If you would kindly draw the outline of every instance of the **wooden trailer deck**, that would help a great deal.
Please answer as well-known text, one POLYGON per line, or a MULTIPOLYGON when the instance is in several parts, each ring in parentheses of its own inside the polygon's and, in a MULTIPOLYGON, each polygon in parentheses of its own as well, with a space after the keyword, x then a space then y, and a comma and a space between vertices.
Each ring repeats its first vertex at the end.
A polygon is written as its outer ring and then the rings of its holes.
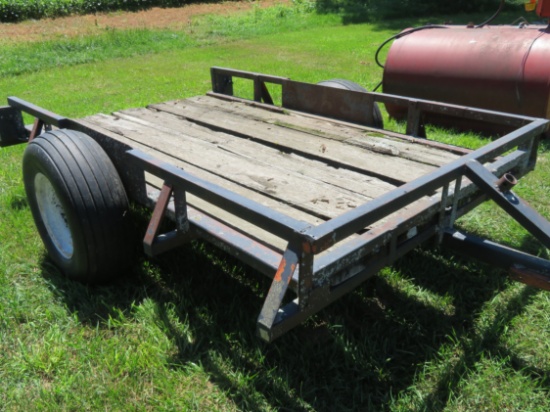
MULTIPOLYGON (((78 120, 81 124, 104 133, 117 140, 185 170, 192 174, 273 209, 313 225, 333 218, 459 158, 461 149, 448 146, 432 147, 379 131, 320 118, 289 110, 253 106, 244 102, 230 101, 214 96, 202 96, 152 105, 145 108, 125 110, 108 115, 99 114, 78 120)), ((243 221, 196 197, 188 196, 188 204, 217 218, 282 251, 287 247, 286 241, 243 221)), ((159 189, 162 182, 150 175, 147 182, 159 189)))

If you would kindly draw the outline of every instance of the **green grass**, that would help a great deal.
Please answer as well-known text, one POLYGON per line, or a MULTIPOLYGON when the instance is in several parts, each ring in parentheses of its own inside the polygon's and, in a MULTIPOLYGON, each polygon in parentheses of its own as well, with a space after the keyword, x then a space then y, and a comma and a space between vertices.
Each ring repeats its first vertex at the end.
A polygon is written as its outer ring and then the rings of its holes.
MULTIPOLYGON (((139 254, 132 271, 114 285, 91 287, 65 280, 48 260, 32 221, 21 183, 20 160, 24 147, 0 149, 0 411, 126 410, 269 411, 412 411, 549 411, 550 346, 550 295, 507 280, 503 272, 442 250, 416 250, 273 344, 265 345, 254 336, 255 320, 270 283, 251 269, 200 241, 151 261, 139 254)), ((276 11, 254 26, 251 14, 238 18, 251 20, 250 28, 234 35, 232 30, 242 30, 233 20, 214 34, 173 32, 187 41, 180 47, 169 41, 148 53, 141 38, 170 39, 170 32, 140 32, 135 37, 122 31, 106 33, 96 54, 86 63, 60 58, 54 42, 43 45, 45 52, 31 69, 15 73, 9 58, 0 60, 0 89, 2 96, 15 95, 67 116, 76 117, 200 94, 210 90, 208 67, 216 65, 280 75, 311 82, 339 76, 372 88, 382 77, 372 58, 376 46, 396 29, 368 24, 343 26, 337 21, 309 15, 310 24, 299 26, 303 13, 290 16, 295 22, 273 33, 262 26, 279 22, 276 11), (123 47, 117 45, 116 37, 128 39, 123 47)), ((497 240, 544 254, 548 253, 489 203, 462 220, 460 225, 497 240)), ((538 169, 521 181, 517 191, 549 217, 550 154, 542 148, 538 169)), ((479 141, 468 135, 456 138, 452 142, 479 146, 479 141)), ((136 230, 144 231, 146 222, 136 213, 136 230)), ((75 44, 92 44, 97 38, 75 39, 75 44)), ((61 51, 68 43, 58 42, 61 51)))
POLYGON ((309 3, 298 2, 293 6, 278 5, 267 10, 256 6, 252 12, 239 14, 231 19, 215 15, 210 15, 194 18, 183 31, 142 29, 120 30, 106 27, 97 35, 72 38, 61 38, 49 41, 24 43, 20 44, 14 43, 8 38, 0 39, 0 76, 16 75, 63 66, 103 61, 108 59, 128 57, 147 54, 148 55, 170 50, 176 50, 215 44, 219 45, 233 40, 315 27, 339 25, 339 16, 331 15, 318 16, 312 13, 309 3))

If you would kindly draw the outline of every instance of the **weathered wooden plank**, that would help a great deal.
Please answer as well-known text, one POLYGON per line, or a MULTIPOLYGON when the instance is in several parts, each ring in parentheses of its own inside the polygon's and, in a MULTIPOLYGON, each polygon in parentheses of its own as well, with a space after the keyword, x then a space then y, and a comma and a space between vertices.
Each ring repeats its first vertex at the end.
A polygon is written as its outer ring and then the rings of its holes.
POLYGON ((407 141, 387 135, 384 130, 371 130, 351 124, 344 126, 329 119, 315 118, 292 111, 281 113, 269 111, 261 108, 245 105, 241 103, 222 100, 212 96, 198 96, 184 100, 188 104, 196 104, 200 106, 212 108, 239 116, 269 123, 274 123, 282 127, 317 134, 329 139, 342 141, 346 144, 358 145, 374 152, 400 157, 435 166, 440 166, 456 159, 460 156, 452 152, 407 141))
POLYGON ((328 119, 322 116, 288 109, 277 106, 262 103, 239 97, 226 95, 213 92, 208 92, 206 96, 219 100, 236 104, 240 104, 260 109, 265 112, 273 112, 286 115, 290 115, 297 118, 300 124, 302 119, 307 119, 323 126, 324 125, 334 126, 336 131, 336 136, 340 135, 340 130, 345 130, 349 128, 356 129, 376 137, 393 140, 399 142, 405 142, 435 150, 441 151, 454 154, 458 156, 465 156, 474 150, 432 140, 428 138, 419 138, 389 130, 386 129, 382 130, 376 128, 353 123, 346 122, 338 119, 328 119))
MULTIPOLYGON (((343 169, 336 169, 323 163, 292 154, 288 154, 263 145, 223 133, 215 132, 209 129, 205 129, 193 123, 189 123, 193 137, 198 136, 203 133, 203 137, 207 142, 212 143, 225 150, 234 151, 235 155, 244 156, 249 159, 259 159, 272 168, 292 169, 298 167, 294 171, 300 174, 308 174, 324 182, 347 188, 358 193, 378 196, 396 187, 371 177, 355 172, 343 169)), ((153 128, 166 131, 172 134, 188 136, 186 133, 182 133, 181 129, 185 129, 188 122, 171 114, 143 108, 144 109, 132 109, 114 113, 114 116, 141 124, 148 125, 153 128)), ((382 224, 399 213, 395 213, 377 223, 382 224)), ((403 213, 416 206, 412 205, 404 208, 400 213, 403 213)), ((359 232, 364 228, 358 228, 359 232)))
POLYGON ((243 187, 262 193, 306 212, 325 219, 330 219, 369 200, 365 196, 332 186, 324 185, 317 181, 290 171, 268 165, 253 158, 245 158, 220 149, 215 145, 187 135, 184 139, 158 129, 112 116, 102 115, 95 115, 87 120, 95 124, 113 132, 154 148, 159 151, 176 157, 181 161, 208 171, 243 187))
MULTIPOLYGON (((168 162, 187 171, 198 177, 237 193, 272 209, 308 223, 313 226, 322 223, 322 219, 294 208, 288 205, 249 189, 244 188, 217 175, 181 161, 172 155, 161 152, 150 146, 116 133, 104 128, 95 122, 93 116, 77 120, 83 125, 99 132, 110 138, 154 156, 160 160, 168 162)), ((287 241, 255 226, 244 220, 222 210, 189 193, 187 200, 190 205, 212 216, 252 238, 256 239, 262 243, 270 246, 276 250, 283 251, 286 247, 287 241)), ((146 182, 159 189, 162 182, 157 178, 147 174, 146 182)))
MULTIPOLYGON (((313 226, 324 221, 313 214, 308 213, 251 189, 242 186, 226 179, 226 175, 220 176, 216 170, 207 170, 184 161, 180 157, 182 152, 189 153, 186 142, 179 138, 174 138, 174 130, 167 128, 163 122, 151 123, 149 128, 117 117, 104 115, 98 115, 79 121, 84 125, 122 143, 151 154, 160 160, 166 161, 184 169, 198 177, 219 185, 268 207, 309 223, 313 226), (171 141, 171 145, 166 148, 165 141, 171 141), (108 128, 102 126, 106 121, 108 128), (159 129, 163 129, 164 133, 159 133, 159 129)), ((286 240, 280 238, 251 224, 244 219, 239 218, 192 195, 188 195, 189 204, 220 220, 250 237, 277 250, 281 251, 286 248, 286 240)), ((197 147, 198 155, 205 153, 205 149, 211 148, 220 143, 220 134, 214 133, 207 129, 205 130, 211 135, 211 143, 202 142, 201 147, 197 147)), ((160 187, 161 183, 156 178, 149 176, 148 181, 160 187)), ((396 214, 387 217, 373 226, 383 224, 388 220, 394 218, 396 214)), ((358 228, 358 232, 362 232, 363 228, 358 228)), ((193 140, 193 137, 187 136, 186 138, 193 140)), ((196 134, 196 127, 192 132, 196 134)), ((324 167, 320 161, 320 168, 324 167)), ((405 213, 404 209, 399 213, 405 213)), ((353 236, 344 242, 354 238, 353 236)))
POLYGON ((292 153, 286 153, 268 146, 220 132, 216 132, 183 119, 172 114, 149 109, 144 108, 140 109, 131 109, 113 113, 114 116, 148 126, 157 128, 179 136, 191 134, 195 137, 217 145, 217 147, 248 159, 253 158, 273 167, 290 170, 315 180, 360 194, 368 198, 374 198, 395 188, 395 186, 374 177, 341 168, 337 169, 320 161, 306 158, 292 153))
POLYGON ((219 130, 239 136, 265 142, 284 151, 302 154, 321 160, 334 163, 340 166, 363 171, 369 175, 393 182, 407 182, 433 171, 436 167, 397 157, 373 152, 360 147, 351 147, 330 139, 322 139, 311 133, 302 132, 251 119, 244 120, 235 115, 191 104, 186 104, 184 100, 148 106, 156 109, 168 112, 209 127, 215 130, 219 130))

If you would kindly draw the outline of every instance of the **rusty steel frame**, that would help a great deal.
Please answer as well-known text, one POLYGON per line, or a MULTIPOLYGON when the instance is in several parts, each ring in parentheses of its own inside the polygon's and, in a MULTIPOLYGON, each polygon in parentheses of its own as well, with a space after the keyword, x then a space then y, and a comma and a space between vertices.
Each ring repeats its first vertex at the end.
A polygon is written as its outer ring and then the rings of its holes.
MULTIPOLYGON (((203 238, 273 279, 257 321, 257 333, 263 340, 272 341, 327 305, 344 295, 415 247, 431 239, 473 256, 487 259, 509 270, 513 279, 548 289, 550 284, 549 262, 490 242, 455 232, 453 227, 455 220, 489 198, 493 200, 546 246, 550 247, 550 224, 512 192, 499 178, 513 170, 514 176, 506 175, 505 182, 512 183, 535 167, 539 137, 548 130, 548 120, 537 119, 374 93, 362 93, 291 81, 286 78, 214 67, 211 71, 213 95, 274 110, 296 110, 311 116, 330 117, 343 124, 368 122, 375 102, 404 103, 410 110, 407 123, 408 136, 393 134, 426 145, 441 146, 437 142, 416 138, 422 130, 422 117, 425 112, 446 112, 459 117, 510 126, 516 130, 474 151, 458 151, 462 156, 458 159, 326 222, 313 226, 271 209, 119 142, 102 132, 15 98, 8 99, 10 109, 28 113, 37 118, 34 135, 42 124, 79 130, 89 135, 105 148, 120 173, 130 198, 152 209, 152 216, 144 238, 144 249, 148 255, 155 255, 178 246, 191 239, 203 238), (286 250, 279 250, 187 204, 186 194, 192 194, 285 240, 287 244, 286 250), (254 101, 233 97, 233 76, 252 80, 254 101), (274 105, 265 83, 281 85, 282 109, 274 105), (160 190, 145 184, 145 173, 153 174, 164 182, 160 190), (160 228, 165 215, 175 222, 175 229, 161 235, 160 228), (398 210, 399 215, 376 227, 365 230, 398 210), (352 110, 351 114, 341 114, 342 107, 352 110), (333 105, 323 103, 328 95, 333 105), (288 297, 289 289, 294 292, 296 298, 288 297)), ((15 139, 19 142, 28 141, 28 134, 15 139)))

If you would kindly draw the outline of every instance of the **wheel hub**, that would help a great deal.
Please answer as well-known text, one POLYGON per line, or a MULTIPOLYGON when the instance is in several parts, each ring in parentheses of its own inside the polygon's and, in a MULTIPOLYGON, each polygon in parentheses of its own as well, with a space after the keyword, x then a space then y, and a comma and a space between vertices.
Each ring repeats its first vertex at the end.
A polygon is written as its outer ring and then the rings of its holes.
POLYGON ((34 180, 36 199, 41 218, 52 242, 58 251, 64 258, 69 259, 72 257, 74 251, 73 240, 72 236, 63 206, 49 179, 41 173, 37 173, 34 180))

